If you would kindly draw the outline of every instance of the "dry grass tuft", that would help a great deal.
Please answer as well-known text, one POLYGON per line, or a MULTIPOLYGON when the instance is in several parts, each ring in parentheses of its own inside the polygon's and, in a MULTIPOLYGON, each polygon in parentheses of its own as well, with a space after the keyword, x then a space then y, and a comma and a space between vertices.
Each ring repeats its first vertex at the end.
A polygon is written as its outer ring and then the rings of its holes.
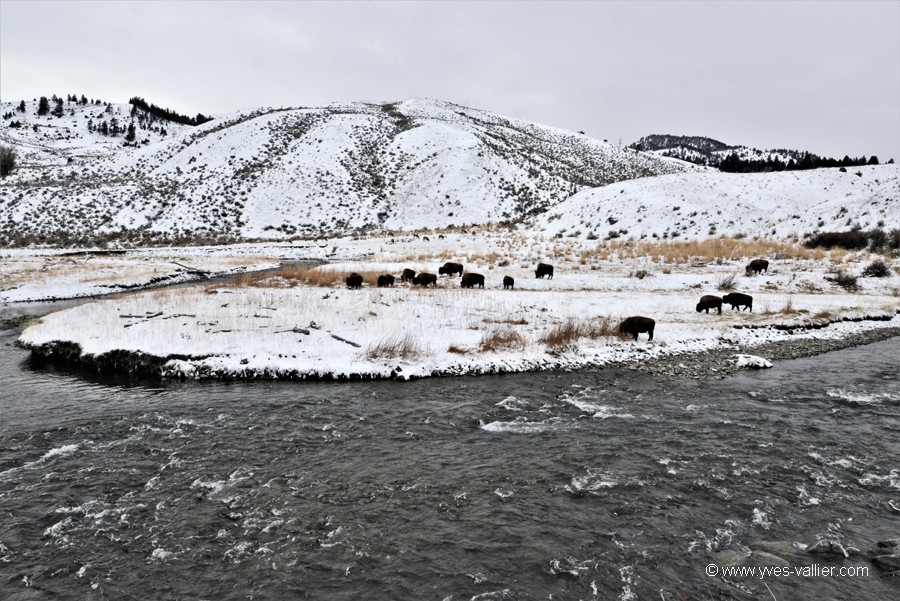
POLYGON ((554 327, 540 338, 539 342, 546 345, 551 350, 561 350, 573 346, 576 341, 581 338, 597 339, 603 337, 620 337, 616 322, 607 315, 593 319, 583 320, 572 318, 554 327))
POLYGON ((510 327, 505 328, 498 328, 484 334, 479 345, 479 348, 482 352, 504 350, 520 350, 525 348, 526 342, 523 336, 510 327))
POLYGON ((812 314, 812 319, 830 319, 835 315, 830 311, 826 310, 822 310, 813 315, 812 314))
POLYGON ((719 278, 717 285, 717 289, 721 291, 727 291, 734 290, 735 285, 736 275, 735 274, 732 274, 719 278))
POLYGON ((382 358, 392 358, 413 359, 422 355, 422 349, 418 340, 410 333, 388 336, 377 343, 368 347, 365 352, 365 358, 372 360, 376 360, 382 358))
POLYGON ((456 354, 464 355, 469 353, 466 349, 455 344, 451 344, 448 348, 447 352, 451 353, 456 354))
MULTIPOLYGON (((345 271, 293 266, 287 266, 274 271, 243 274, 237 277, 233 285, 237 287, 257 287, 290 288, 300 285, 315 287, 331 287, 344 284, 347 276, 353 271, 345 271)), ((355 272, 363 276, 363 282, 374 287, 377 283, 377 278, 382 272, 356 270, 355 272)))

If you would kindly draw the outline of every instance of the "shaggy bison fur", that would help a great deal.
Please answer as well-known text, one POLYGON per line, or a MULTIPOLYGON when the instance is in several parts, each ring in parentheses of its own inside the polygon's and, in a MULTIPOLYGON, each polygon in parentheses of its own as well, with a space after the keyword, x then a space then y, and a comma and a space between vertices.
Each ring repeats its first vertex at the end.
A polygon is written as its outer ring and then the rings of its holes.
POLYGON ((763 259, 755 259, 748 264, 745 269, 746 274, 766 272, 768 268, 769 262, 763 259))
POLYGON ((436 286, 437 279, 437 275, 423 272, 415 276, 412 281, 414 285, 420 285, 424 287, 431 285, 436 286))
POLYGON ((535 271, 535 277, 542 279, 546 276, 548 276, 548 279, 553 279, 554 267, 551 265, 543 263, 539 263, 535 271))
POLYGON ((377 287, 390 287, 394 286, 395 280, 395 276, 387 274, 383 274, 378 276, 377 281, 377 287))
POLYGON ((405 268, 401 275, 401 282, 412 282, 417 273, 413 269, 405 268))
POLYGON ((355 272, 346 277, 346 284, 349 288, 361 289, 363 282, 363 276, 355 272))
POLYGON ((747 307, 751 313, 752 311, 752 296, 740 293, 729 293, 722 298, 723 303, 730 305, 732 309, 738 308, 739 311, 742 310, 741 307, 747 307))
POLYGON ((448 262, 439 268, 439 275, 453 275, 457 274, 462 275, 463 273, 463 265, 458 263, 448 262))
POLYGON ((696 307, 696 311, 701 312, 705 310, 708 314, 710 309, 718 309, 718 313, 721 315, 723 299, 714 295, 703 295, 696 307))
POLYGON ((630 334, 637 340, 640 333, 649 333, 649 340, 653 340, 653 336, 655 325, 655 320, 647 317, 639 316, 632 316, 625 319, 619 324, 619 332, 630 334))
POLYGON ((484 282, 485 280, 484 275, 470 272, 462 276, 461 282, 461 286, 465 288, 471 288, 477 286, 484 288, 484 282))
POLYGON ((504 289, 513 289, 514 287, 514 278, 510 276, 504 276, 503 281, 503 285, 504 289))

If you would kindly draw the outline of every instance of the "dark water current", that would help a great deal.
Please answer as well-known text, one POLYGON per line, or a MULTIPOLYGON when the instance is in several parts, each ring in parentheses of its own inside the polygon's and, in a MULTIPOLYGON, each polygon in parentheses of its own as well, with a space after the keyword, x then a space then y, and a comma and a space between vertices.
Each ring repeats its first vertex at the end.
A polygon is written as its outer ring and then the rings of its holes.
POLYGON ((102 380, 30 365, 27 354, 11 345, 17 332, 5 329, 0 342, 0 599, 663 599, 900 599, 899 579, 881 576, 866 557, 823 558, 801 553, 795 564, 869 568, 866 576, 721 579, 704 574, 711 554, 731 549, 745 556, 757 541, 787 541, 809 545, 823 539, 867 551, 875 542, 900 536, 900 469, 900 339, 779 364, 774 369, 707 381, 653 378, 622 370, 350 384, 145 382, 102 380))

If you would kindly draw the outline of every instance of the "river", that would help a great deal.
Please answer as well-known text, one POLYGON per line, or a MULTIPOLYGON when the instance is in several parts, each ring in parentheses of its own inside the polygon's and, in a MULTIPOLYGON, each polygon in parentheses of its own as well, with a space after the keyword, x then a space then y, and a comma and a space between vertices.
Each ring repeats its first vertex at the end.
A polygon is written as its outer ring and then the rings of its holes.
POLYGON ((104 378, 31 364, 28 353, 12 345, 18 332, 6 328, 0 340, 0 599, 664 599, 900 599, 899 579, 881 576, 864 554, 877 542, 900 536, 900 342, 897 338, 712 380, 660 378, 625 369, 355 383, 219 382, 157 382, 104 378), (759 541, 787 541, 796 547, 795 568, 812 564, 857 570, 862 575, 723 579, 705 574, 712 555, 730 550, 744 556, 759 541), (822 540, 863 551, 860 557, 813 556, 799 548, 822 540))

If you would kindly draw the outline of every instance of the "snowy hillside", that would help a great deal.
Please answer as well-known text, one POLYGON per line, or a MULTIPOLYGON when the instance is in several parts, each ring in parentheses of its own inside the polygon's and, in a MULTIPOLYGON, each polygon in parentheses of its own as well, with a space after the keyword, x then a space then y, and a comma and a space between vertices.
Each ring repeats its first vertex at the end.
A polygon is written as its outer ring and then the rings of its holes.
POLYGON ((848 170, 824 169, 775 173, 735 174, 716 172, 674 174, 619 183, 581 192, 533 220, 535 228, 548 234, 597 239, 627 238, 689 239, 738 235, 801 239, 816 230, 841 231, 857 226, 865 230, 877 227, 888 229, 900 227, 900 166, 890 164, 852 168, 848 170))
POLYGON ((62 116, 37 116, 37 102, 25 102, 25 112, 17 111, 18 103, 4 103, 0 142, 13 145, 19 153, 19 168, 0 184, 0 246, 37 242, 92 243, 111 241, 138 243, 333 235, 353 232, 457 226, 522 219, 542 213, 578 191, 630 179, 696 169, 692 165, 648 155, 573 133, 438 101, 412 100, 390 104, 352 104, 303 109, 250 109, 222 116, 196 127, 146 120, 139 110, 133 117, 130 105, 63 103, 62 116), (105 136, 95 131, 100 119, 108 123, 113 117, 123 133, 105 136), (135 142, 124 145, 124 129, 135 122, 135 142))

